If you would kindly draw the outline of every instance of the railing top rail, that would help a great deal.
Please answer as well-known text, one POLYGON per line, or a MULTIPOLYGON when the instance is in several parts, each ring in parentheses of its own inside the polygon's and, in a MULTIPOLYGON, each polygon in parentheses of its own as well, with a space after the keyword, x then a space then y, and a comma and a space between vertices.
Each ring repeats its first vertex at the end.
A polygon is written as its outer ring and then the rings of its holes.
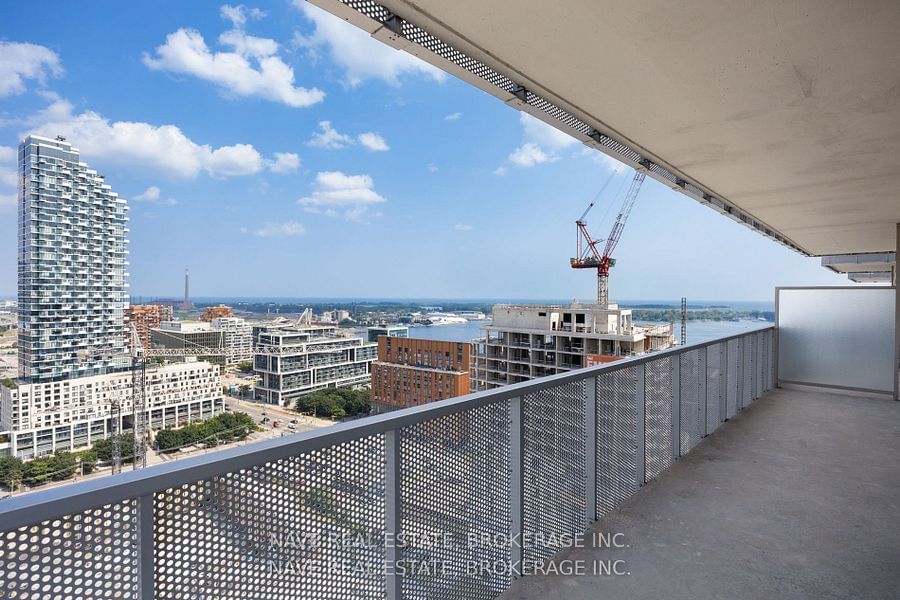
POLYGON ((167 489, 346 442, 402 428, 428 420, 488 405, 647 362, 699 349, 774 328, 769 325, 721 338, 673 348, 619 361, 543 377, 494 389, 337 424, 276 439, 262 441, 114 475, 75 483, 10 498, 0 501, 0 532, 101 506, 143 496, 167 489))

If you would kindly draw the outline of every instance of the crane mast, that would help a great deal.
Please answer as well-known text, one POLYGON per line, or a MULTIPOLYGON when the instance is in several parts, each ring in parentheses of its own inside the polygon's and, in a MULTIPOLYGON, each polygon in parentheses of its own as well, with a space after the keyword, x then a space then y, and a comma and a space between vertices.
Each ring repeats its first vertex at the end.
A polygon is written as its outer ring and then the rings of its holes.
POLYGON ((587 229, 587 224, 584 220, 594 204, 593 201, 576 222, 577 232, 576 257, 569 260, 571 267, 577 269, 594 268, 597 272, 597 304, 606 308, 609 304, 609 272, 611 267, 615 265, 615 259, 611 256, 620 239, 626 223, 646 175, 646 171, 636 171, 615 222, 602 251, 598 246, 605 240, 594 240, 587 229))

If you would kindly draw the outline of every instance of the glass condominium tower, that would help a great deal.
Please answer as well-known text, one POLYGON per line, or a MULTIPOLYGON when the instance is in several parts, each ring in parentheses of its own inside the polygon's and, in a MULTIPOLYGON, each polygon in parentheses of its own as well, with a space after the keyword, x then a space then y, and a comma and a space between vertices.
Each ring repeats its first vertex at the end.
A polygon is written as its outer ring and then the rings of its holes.
POLYGON ((18 150, 18 333, 19 377, 28 382, 41 382, 96 375, 117 371, 126 365, 124 312, 127 306, 126 261, 127 205, 97 173, 79 160, 79 151, 62 138, 52 139, 31 135, 20 144, 18 150))

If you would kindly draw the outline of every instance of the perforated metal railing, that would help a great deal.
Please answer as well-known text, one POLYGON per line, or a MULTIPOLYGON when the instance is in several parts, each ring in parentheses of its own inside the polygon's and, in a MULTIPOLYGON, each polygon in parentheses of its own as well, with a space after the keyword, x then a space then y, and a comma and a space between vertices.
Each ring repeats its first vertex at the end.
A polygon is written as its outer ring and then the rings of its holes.
POLYGON ((0 501, 0 598, 316 599, 353 598, 425 599, 494 598, 514 579, 557 553, 564 536, 583 532, 589 523, 609 513, 773 384, 773 327, 341 424, 330 427, 0 501))

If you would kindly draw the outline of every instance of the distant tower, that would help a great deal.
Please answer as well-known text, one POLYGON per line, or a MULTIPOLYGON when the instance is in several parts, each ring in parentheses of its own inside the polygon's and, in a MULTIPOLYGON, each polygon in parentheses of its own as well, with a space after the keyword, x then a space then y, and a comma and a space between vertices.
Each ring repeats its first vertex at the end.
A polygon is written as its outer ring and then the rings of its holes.
POLYGON ((190 300, 189 291, 189 270, 185 268, 184 289, 184 300, 182 305, 182 309, 188 310, 194 307, 193 306, 190 300))

